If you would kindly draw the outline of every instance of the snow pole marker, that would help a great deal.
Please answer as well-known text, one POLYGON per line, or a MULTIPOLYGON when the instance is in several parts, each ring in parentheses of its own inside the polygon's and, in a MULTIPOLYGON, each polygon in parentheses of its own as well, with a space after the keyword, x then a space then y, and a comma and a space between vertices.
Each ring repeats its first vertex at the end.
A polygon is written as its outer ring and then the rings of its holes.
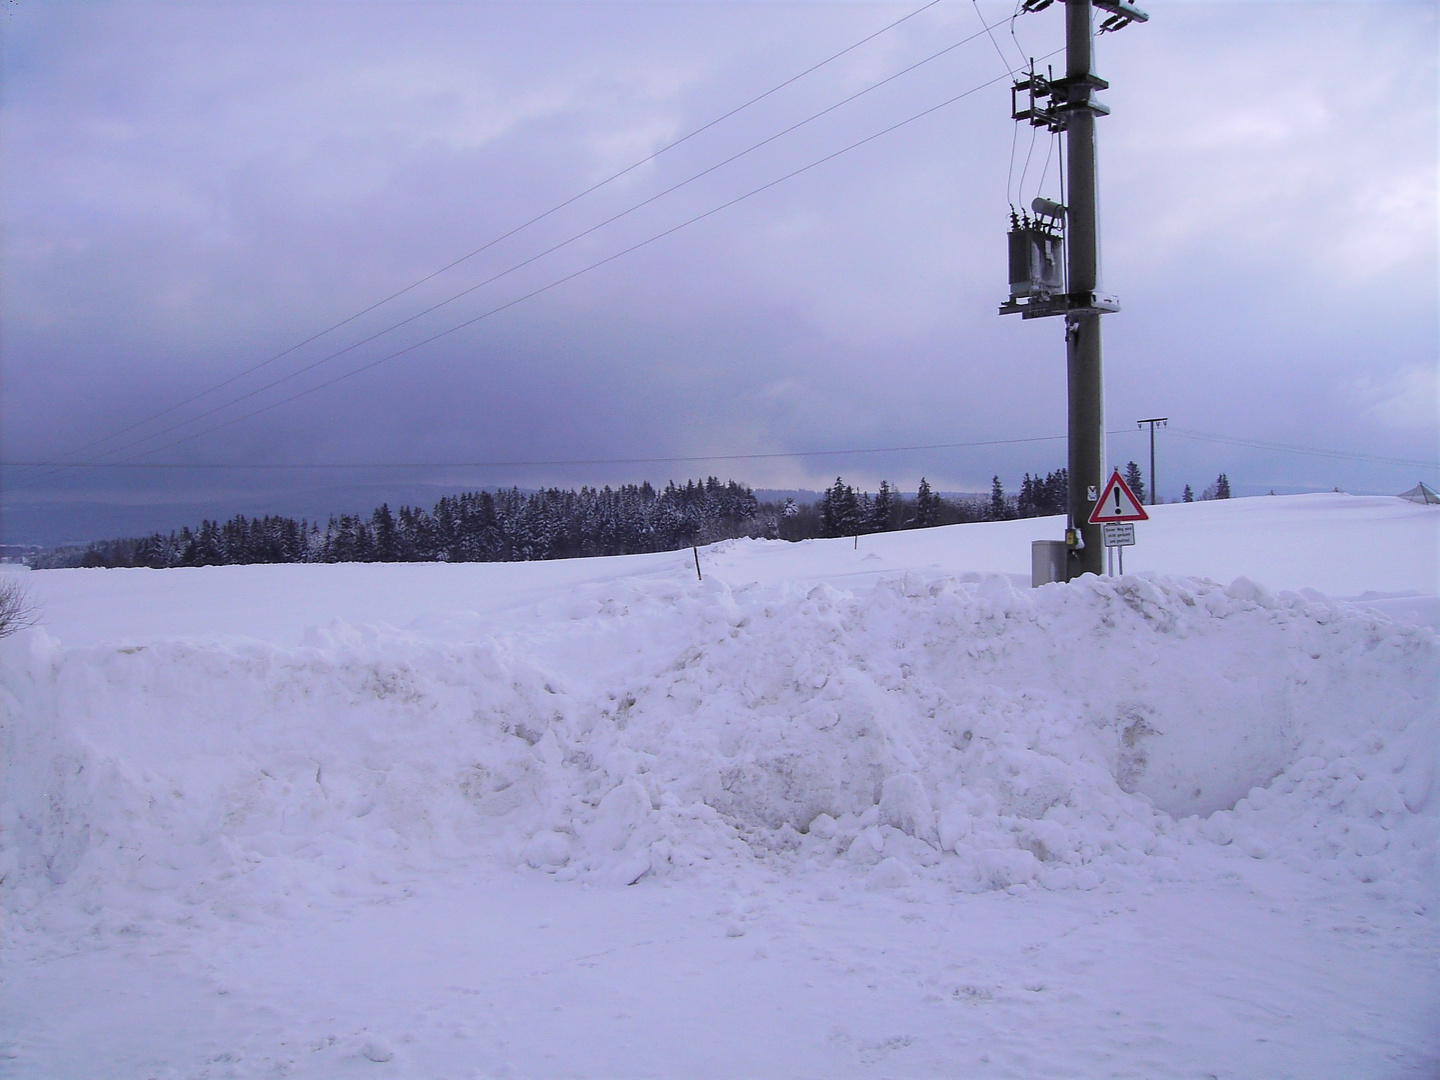
POLYGON ((692 545, 692 553, 694 557, 696 571, 698 580, 703 581, 703 577, 698 557, 698 545, 692 545))

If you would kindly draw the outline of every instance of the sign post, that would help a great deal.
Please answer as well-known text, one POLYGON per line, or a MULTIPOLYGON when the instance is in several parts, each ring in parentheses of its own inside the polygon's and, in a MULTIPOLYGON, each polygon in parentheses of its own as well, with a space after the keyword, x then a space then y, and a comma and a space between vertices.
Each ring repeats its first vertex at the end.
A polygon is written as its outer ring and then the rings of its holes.
POLYGON ((1134 522, 1148 520, 1148 514, 1116 469, 1095 504, 1088 520, 1090 525, 1100 525, 1107 558, 1107 574, 1113 574, 1117 557, 1119 573, 1123 575, 1123 548, 1135 544, 1134 522))
POLYGON ((1118 548, 1119 573, 1123 575, 1123 547, 1135 545, 1134 522, 1107 522, 1102 525, 1103 543, 1107 550, 1107 556, 1113 558, 1118 548))

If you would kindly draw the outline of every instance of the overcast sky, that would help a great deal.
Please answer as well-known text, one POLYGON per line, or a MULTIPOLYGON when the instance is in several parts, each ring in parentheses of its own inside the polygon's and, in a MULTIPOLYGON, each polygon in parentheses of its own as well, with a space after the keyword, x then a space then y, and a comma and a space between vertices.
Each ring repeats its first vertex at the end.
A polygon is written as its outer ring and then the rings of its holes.
MULTIPOLYGON (((1035 439, 1065 433, 1064 350, 1060 321, 1003 318, 1007 204, 1059 192, 1058 150, 1011 124, 1007 68, 1062 44, 1061 5, 1008 22, 1010 7, 947 0, 337 330, 285 351, 475 250, 921 6, 859 3, 18 3, 6 4, 3 118, 3 460, 245 465, 508 462, 768 455, 744 460, 353 471, 4 468, 5 538, 16 541, 107 530, 100 504, 127 508, 126 526, 170 529, 192 512, 343 512, 469 486, 607 483, 713 474, 765 487, 821 487, 833 479, 974 491, 1064 464, 1064 440, 877 454, 798 456, 804 452, 1035 439), (1002 26, 549 254, 539 254, 980 30, 981 16, 1002 26), (589 271, 588 267, 974 88, 976 92, 589 271), (356 344, 460 292, 461 297, 373 340, 356 344), (471 319, 446 337, 353 372, 471 319)), ((1124 305, 1103 327, 1112 462, 1148 457, 1137 417, 1171 416, 1159 440, 1162 497, 1227 473, 1237 494, 1326 489, 1393 493, 1437 474, 1437 7, 1434 3, 1151 3, 1152 21, 1099 39, 1096 60, 1113 114, 1098 121, 1104 284, 1124 305), (1200 435, 1337 451, 1332 457, 1208 440, 1200 435)))

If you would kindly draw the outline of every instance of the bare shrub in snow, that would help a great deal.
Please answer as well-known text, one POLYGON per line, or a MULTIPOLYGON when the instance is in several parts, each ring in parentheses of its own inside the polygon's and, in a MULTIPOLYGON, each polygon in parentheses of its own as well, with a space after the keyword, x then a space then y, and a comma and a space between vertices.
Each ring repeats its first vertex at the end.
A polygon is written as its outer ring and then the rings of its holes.
POLYGON ((36 618, 35 611, 29 600, 28 593, 21 582, 8 575, 0 579, 0 639, 9 636, 33 624, 36 618))

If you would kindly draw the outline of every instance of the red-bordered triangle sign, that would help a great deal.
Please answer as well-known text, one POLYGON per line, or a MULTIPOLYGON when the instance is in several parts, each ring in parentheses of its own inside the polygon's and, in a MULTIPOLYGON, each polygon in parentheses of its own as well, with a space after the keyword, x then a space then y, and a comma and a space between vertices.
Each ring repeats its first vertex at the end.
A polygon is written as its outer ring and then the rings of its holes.
POLYGON ((1117 469, 1112 474, 1088 520, 1092 525, 1113 522, 1128 522, 1148 520, 1148 515, 1121 476, 1117 469))

